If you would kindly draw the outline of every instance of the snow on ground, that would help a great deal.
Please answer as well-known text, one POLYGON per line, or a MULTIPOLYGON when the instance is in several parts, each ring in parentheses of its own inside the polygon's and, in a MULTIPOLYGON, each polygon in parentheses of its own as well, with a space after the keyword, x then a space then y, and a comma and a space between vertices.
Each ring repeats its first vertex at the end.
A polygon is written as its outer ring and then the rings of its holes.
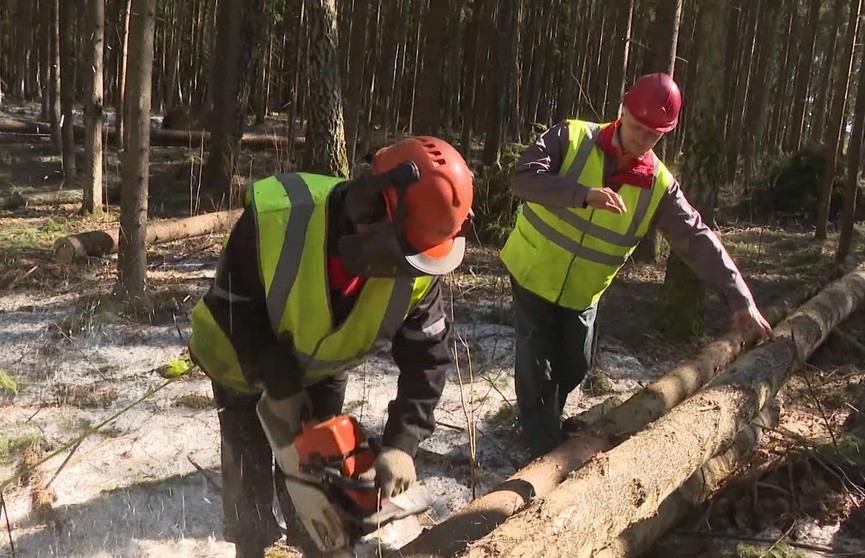
MULTIPOLYGON (((18 557, 187 556, 232 556, 232 546, 221 541, 218 424, 207 378, 195 369, 187 378, 167 383, 158 370, 184 352, 190 326, 185 316, 177 316, 177 323, 146 325, 111 314, 84 295, 73 293, 50 297, 32 297, 21 294, 0 297, 0 369, 12 372, 21 393, 0 412, 0 435, 8 439, 30 435, 42 437, 53 450, 79 437, 95 425, 155 390, 159 390, 83 441, 50 485, 56 495, 54 524, 49 526, 29 515, 29 489, 18 484, 4 490, 18 557), (78 333, 65 333, 73 307, 78 333)), ((512 473, 526 457, 513 434, 513 412, 508 410, 515 402, 512 377, 513 332, 510 326, 486 323, 457 323, 454 330, 461 370, 454 368, 437 412, 439 426, 433 436, 422 444, 417 461, 420 484, 432 503, 427 521, 440 521, 472 500, 472 484, 467 422, 477 427, 475 493, 481 495, 512 473), (471 347, 471 367, 465 348, 471 347)), ((384 425, 386 405, 396 392, 397 369, 384 350, 351 374, 345 409, 359 418, 369 432, 378 432, 384 425)), ((48 480, 70 454, 64 451, 41 467, 48 480)), ((573 398, 568 411, 576 412, 593 402, 588 398, 573 398)), ((13 475, 13 463, 0 464, 0 480, 13 475)), ((0 556, 11 555, 8 540, 2 541, 0 556)), ((636 359, 628 360, 629 366, 638 366, 636 359)))

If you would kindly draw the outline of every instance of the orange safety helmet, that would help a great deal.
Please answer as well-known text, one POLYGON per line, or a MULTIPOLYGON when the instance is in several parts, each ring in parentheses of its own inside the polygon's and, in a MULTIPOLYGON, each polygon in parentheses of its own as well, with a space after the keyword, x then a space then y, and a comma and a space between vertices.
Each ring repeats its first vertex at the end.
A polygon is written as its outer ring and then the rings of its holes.
POLYGON ((623 105, 639 123, 658 132, 666 133, 674 129, 678 122, 682 101, 682 95, 679 87, 670 75, 663 73, 654 73, 645 75, 638 79, 625 95, 623 99, 623 105))
POLYGON ((452 272, 461 262, 465 252, 465 239, 462 233, 470 217, 473 198, 473 178, 467 163, 455 148, 441 139, 426 135, 407 138, 377 151, 372 162, 373 174, 384 174, 403 162, 412 161, 417 167, 419 179, 402 190, 390 185, 382 191, 390 221, 396 225, 406 252, 405 256, 408 263, 423 273, 437 275, 452 272))

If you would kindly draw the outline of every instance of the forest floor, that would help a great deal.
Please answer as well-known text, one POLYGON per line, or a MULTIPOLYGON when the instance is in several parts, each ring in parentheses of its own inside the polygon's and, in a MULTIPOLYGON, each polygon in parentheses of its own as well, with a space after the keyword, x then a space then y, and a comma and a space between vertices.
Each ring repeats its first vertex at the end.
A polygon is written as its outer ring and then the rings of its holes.
MULTIPOLYGON (((1 491, 6 512, 0 519, 0 557, 231 557, 234 549, 222 540, 218 426, 209 380, 196 368, 176 379, 171 371, 182 363, 189 332, 188 311, 207 288, 224 235, 213 235, 151 247, 147 273, 155 304, 145 317, 128 314, 112 298, 117 256, 66 266, 52 261, 52 241, 70 232, 117 227, 117 205, 101 218, 82 218, 73 204, 0 211, 0 486, 15 476, 1 491), (59 452, 22 479, 15 475, 54 451, 59 452)), ((781 425, 766 434, 748 468, 686 523, 660 541, 653 552, 658 556, 818 556, 865 551, 865 459, 861 445, 865 437, 865 310, 859 310, 839 327, 781 393, 781 425)), ((419 485, 433 504, 419 523, 436 524, 513 473, 527 460, 517 434, 513 380, 513 334, 509 284, 494 247, 473 244, 462 267, 447 280, 445 291, 454 325, 455 366, 437 412, 438 428, 417 454, 419 485), (467 441, 471 431, 478 433, 474 456, 467 441)), ((664 266, 628 264, 600 305, 600 350, 597 366, 580 393, 571 395, 565 414, 577 414, 614 396, 625 397, 724 332, 731 322, 720 298, 710 295, 705 336, 693 343, 670 342, 651 333, 652 309, 664 278, 664 266)), ((750 225, 721 219, 721 235, 764 307, 803 295, 826 279, 836 237, 817 242, 808 227, 750 225)), ((177 217, 195 210, 200 154, 186 148, 151 149, 150 218, 177 217)), ((60 161, 45 140, 0 144, 0 198, 14 191, 56 191, 62 184, 60 161)), ((397 371, 385 350, 352 373, 345 406, 371 432, 380 432, 386 417, 386 405, 396 392, 397 371)), ((248 177, 264 176, 283 165, 270 152, 242 153, 241 162, 248 177)), ((381 534, 384 544, 399 546, 416 533, 396 529, 381 534)), ((119 165, 113 149, 106 160, 106 182, 117 184, 119 165)), ((295 555, 288 547, 270 555, 295 555)), ((375 540, 359 551, 371 553, 375 540)))

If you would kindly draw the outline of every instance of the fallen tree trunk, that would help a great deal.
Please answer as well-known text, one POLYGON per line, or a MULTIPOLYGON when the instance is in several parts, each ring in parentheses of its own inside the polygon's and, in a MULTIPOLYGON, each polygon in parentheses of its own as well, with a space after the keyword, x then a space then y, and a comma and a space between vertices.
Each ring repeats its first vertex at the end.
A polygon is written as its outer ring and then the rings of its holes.
POLYGON ((27 193, 15 192, 8 196, 0 198, 0 209, 7 210, 11 210, 29 206, 38 206, 81 203, 83 198, 81 190, 58 190, 56 191, 27 193))
MULTIPOLYGON (((241 210, 230 210, 174 220, 154 221, 148 223, 146 241, 147 245, 151 245, 218 232, 230 228, 240 215, 241 210)), ((65 236, 57 240, 54 245, 55 260, 60 263, 70 263, 74 260, 89 257, 100 257, 117 252, 119 229, 92 231, 65 236)))
POLYGON ((775 329, 778 341, 755 348, 738 359, 728 371, 639 434, 632 437, 611 451, 598 456, 545 497, 531 504, 461 555, 465 557, 506 556, 510 557, 535 556, 541 548, 545 556, 588 557, 604 550, 628 528, 655 515, 660 504, 710 458, 724 448, 775 394, 796 367, 822 343, 833 327, 847 317, 865 298, 865 267, 860 267, 822 291, 775 329))
POLYGON ((656 514, 643 521, 632 525, 608 546, 596 554, 595 558, 611 558, 625 556, 637 556, 652 546, 656 540, 675 526, 700 505, 710 499, 731 475, 735 473, 746 461, 752 451, 757 445, 764 429, 776 427, 779 420, 779 408, 774 401, 762 410, 758 418, 750 425, 739 432, 731 446, 708 461, 699 469, 677 490, 661 503, 656 514))
MULTIPOLYGON (((748 344, 734 331, 703 348, 695 358, 682 363, 611 411, 600 422, 519 470, 502 484, 455 513, 446 520, 423 533, 414 541, 400 549, 399 556, 408 558, 451 557, 490 532, 534 498, 543 497, 556 487, 574 470, 598 453, 612 448, 625 437, 639 431, 693 394, 732 362, 748 344)), ((789 311, 808 299, 813 290, 766 311, 766 318, 774 324, 780 321, 789 311)))
POLYGON ((44 123, 27 121, 3 116, 0 119, 0 132, 26 134, 50 134, 50 124, 44 123))
MULTIPOLYGON (((203 142, 206 147, 209 142, 209 132, 194 130, 179 130, 151 128, 151 146, 182 146, 199 147, 203 142)), ((256 133, 244 133, 241 139, 241 146, 251 149, 274 149, 285 150, 288 146, 288 138, 274 133, 270 134, 256 133)), ((28 121, 5 117, 0 119, 0 132, 23 134, 50 134, 50 127, 48 123, 28 121)), ((115 141, 116 127, 105 125, 104 131, 109 141, 115 141)), ((84 126, 74 125, 74 134, 77 139, 83 139, 85 131, 84 126)), ((294 138, 294 148, 302 148, 305 144, 305 137, 294 138)))

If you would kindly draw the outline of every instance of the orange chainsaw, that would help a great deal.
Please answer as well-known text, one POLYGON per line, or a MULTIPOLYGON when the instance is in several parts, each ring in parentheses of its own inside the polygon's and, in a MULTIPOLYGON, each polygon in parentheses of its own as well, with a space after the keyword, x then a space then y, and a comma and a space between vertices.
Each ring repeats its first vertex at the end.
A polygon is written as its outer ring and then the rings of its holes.
POLYGON ((339 415, 321 422, 307 421, 292 442, 297 458, 297 473, 286 477, 286 486, 299 517, 320 549, 326 551, 348 548, 362 536, 390 522, 423 512, 428 508, 428 503, 400 500, 399 504, 388 498, 380 498, 374 478, 369 476, 377 451, 371 446, 358 422, 348 415, 339 415))

